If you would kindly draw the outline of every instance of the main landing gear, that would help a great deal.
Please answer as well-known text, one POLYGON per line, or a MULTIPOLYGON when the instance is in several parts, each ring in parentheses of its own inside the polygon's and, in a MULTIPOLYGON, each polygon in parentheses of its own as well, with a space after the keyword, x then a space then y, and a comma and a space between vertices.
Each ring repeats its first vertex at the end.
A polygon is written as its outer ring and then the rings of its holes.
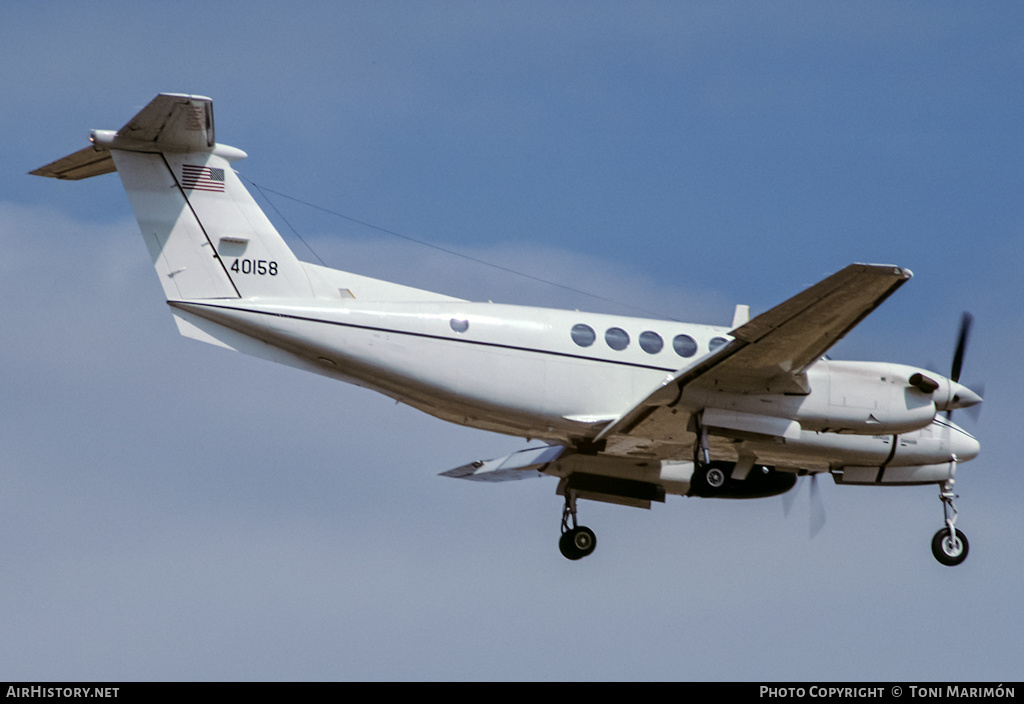
POLYGON ((563 556, 571 560, 578 560, 591 554, 596 546, 596 536, 592 530, 584 526, 579 526, 577 522, 576 497, 572 490, 566 490, 561 529, 562 533, 559 543, 559 548, 563 556))
POLYGON ((939 495, 943 505, 946 526, 940 530, 934 535, 931 545, 933 554, 940 563, 947 566, 956 566, 963 562, 968 555, 969 543, 964 533, 955 528, 957 513, 954 503, 956 496, 953 492, 954 479, 950 479, 943 484, 939 495))

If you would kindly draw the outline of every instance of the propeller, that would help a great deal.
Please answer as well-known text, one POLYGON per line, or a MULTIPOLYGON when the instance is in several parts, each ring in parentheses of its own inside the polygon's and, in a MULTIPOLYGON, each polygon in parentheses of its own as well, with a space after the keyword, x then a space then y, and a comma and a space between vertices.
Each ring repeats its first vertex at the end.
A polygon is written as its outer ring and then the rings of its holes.
MULTIPOLYGON (((809 537, 813 539, 825 525, 826 519, 824 504, 817 482, 818 473, 809 473, 809 482, 810 486, 809 493, 809 537)), ((788 517, 800 489, 798 484, 796 488, 783 495, 783 502, 784 514, 788 517)))
POLYGON ((953 359, 951 374, 950 379, 955 382, 959 382, 964 356, 969 335, 973 321, 973 317, 968 311, 962 314, 958 340, 953 359))
MULTIPOLYGON (((974 317, 967 311, 962 314, 957 342, 953 358, 950 377, 951 381, 959 383, 966 349, 974 317)), ((971 418, 976 421, 980 412, 980 405, 969 407, 971 418)), ((984 397, 983 386, 979 386, 975 390, 980 396, 984 397)), ((947 419, 952 419, 952 408, 946 412, 947 419)))
MULTIPOLYGON (((945 391, 935 400, 937 408, 946 412, 947 419, 951 419, 953 410, 959 408, 971 409, 971 417, 976 420, 983 398, 981 385, 975 391, 959 383, 974 316, 965 311, 962 315, 950 373, 948 378, 949 390, 948 395, 945 391)), ((932 395, 942 387, 940 381, 923 372, 915 372, 908 379, 908 385, 926 395, 932 395)), ((935 367, 930 364, 929 369, 935 367)))

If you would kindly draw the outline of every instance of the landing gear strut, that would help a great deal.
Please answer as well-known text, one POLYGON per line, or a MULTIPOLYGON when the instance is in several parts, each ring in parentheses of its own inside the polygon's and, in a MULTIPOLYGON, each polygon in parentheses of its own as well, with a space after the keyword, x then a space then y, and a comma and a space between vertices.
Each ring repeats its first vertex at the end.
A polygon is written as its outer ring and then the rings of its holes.
POLYGON ((561 529, 562 533, 559 543, 559 548, 563 556, 571 560, 578 560, 592 553, 596 546, 596 537, 593 531, 586 527, 577 525, 576 495, 574 491, 567 489, 565 493, 565 505, 563 512, 561 529))
POLYGON ((724 463, 711 461, 708 429, 701 424, 702 418, 697 418, 697 441, 694 447, 694 470, 691 481, 690 495, 705 497, 711 497, 717 494, 725 485, 731 471, 731 466, 724 463))
POLYGON ((964 533, 955 528, 957 513, 954 503, 956 496, 953 492, 954 479, 949 479, 943 484, 939 495, 943 505, 946 526, 937 532, 932 539, 932 553, 941 564, 948 566, 957 566, 966 559, 969 548, 969 543, 964 533))

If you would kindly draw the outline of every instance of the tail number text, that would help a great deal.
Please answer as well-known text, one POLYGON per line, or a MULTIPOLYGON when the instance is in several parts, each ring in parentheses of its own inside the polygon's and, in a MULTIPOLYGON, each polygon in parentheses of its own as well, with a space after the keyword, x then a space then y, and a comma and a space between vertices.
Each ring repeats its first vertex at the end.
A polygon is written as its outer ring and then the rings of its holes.
POLYGON ((278 272, 278 263, 275 261, 243 259, 236 259, 229 269, 233 272, 248 275, 265 275, 276 276, 278 272))

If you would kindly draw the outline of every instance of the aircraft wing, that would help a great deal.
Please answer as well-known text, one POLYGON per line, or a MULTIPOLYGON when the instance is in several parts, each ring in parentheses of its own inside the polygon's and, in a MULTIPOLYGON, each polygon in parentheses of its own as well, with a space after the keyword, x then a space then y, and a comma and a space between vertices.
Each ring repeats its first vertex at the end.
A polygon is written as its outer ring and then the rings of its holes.
POLYGON ((439 474, 443 476, 485 482, 501 482, 541 476, 540 472, 548 465, 561 457, 566 448, 561 445, 549 445, 519 451, 497 459, 476 461, 439 474))
POLYGON ((672 407, 687 385, 725 392, 751 394, 776 393, 808 393, 806 369, 912 276, 910 270, 888 265, 853 264, 830 276, 732 331, 733 340, 710 355, 681 370, 600 433, 597 440, 616 435, 628 435, 641 424, 645 425, 645 435, 653 428, 679 426, 670 417, 678 412, 672 407))
POLYGON ((503 482, 549 475, 561 478, 557 493, 564 496, 569 489, 579 498, 649 509, 652 501, 664 502, 666 496, 665 483, 689 482, 689 472, 678 473, 673 465, 666 470, 661 462, 603 454, 581 454, 563 445, 549 445, 519 451, 497 459, 476 461, 439 474, 443 476, 482 482, 503 482))

